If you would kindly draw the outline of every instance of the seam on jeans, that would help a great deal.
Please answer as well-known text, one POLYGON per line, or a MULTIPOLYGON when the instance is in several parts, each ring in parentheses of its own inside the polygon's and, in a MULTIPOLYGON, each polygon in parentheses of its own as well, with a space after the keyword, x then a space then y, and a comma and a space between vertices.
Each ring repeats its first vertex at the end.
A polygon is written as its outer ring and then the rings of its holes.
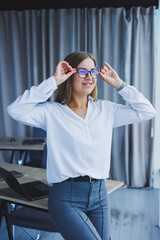
POLYGON ((87 218, 86 222, 81 215, 75 207, 73 207, 72 202, 72 186, 73 188, 72 184, 72 180, 71 182, 71 187, 70 198, 70 202, 71 206, 77 213, 81 218, 83 221, 87 226, 92 233, 95 237, 97 240, 99 240, 94 233, 87 223, 88 217, 87 218))
POLYGON ((90 183, 90 187, 88 195, 88 201, 86 209, 88 208, 90 200, 91 185, 93 183, 90 183))
POLYGON ((101 201, 102 200, 101 197, 101 189, 102 181, 100 181, 99 194, 99 198, 102 211, 102 240, 103 238, 103 234, 104 220, 104 216, 103 207, 101 201))
MULTIPOLYGON (((84 222, 89 229, 95 237, 97 240, 99 240, 94 233, 87 223, 87 221, 85 221, 81 215, 77 210, 78 209, 74 208, 75 210, 84 222)), ((88 218, 87 219, 88 221, 88 218)))
POLYGON ((72 180, 70 186, 71 186, 70 193, 70 203, 71 207, 73 207, 72 204, 72 180))

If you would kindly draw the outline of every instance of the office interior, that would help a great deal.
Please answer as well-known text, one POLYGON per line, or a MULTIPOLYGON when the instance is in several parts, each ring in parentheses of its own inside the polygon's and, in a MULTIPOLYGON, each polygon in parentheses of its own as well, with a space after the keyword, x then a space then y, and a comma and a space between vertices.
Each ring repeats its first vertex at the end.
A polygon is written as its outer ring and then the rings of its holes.
MULTIPOLYGON (((47 138, 44 131, 23 125, 10 118, 7 112, 7 106, 27 89, 34 85, 38 85, 42 81, 53 75, 56 64, 68 54, 78 50, 89 52, 97 59, 97 68, 101 67, 106 60, 126 83, 133 85, 152 103, 157 112, 156 117, 149 121, 114 129, 112 144, 110 179, 123 182, 123 186, 109 195, 111 206, 111 240, 118 240, 148 240, 152 239, 156 240, 160 238, 160 137, 160 114, 159 107, 160 97, 159 93, 160 85, 159 77, 160 73, 160 29, 159 0, 136 1, 136 0, 113 1, 107 0, 95 1, 62 1, 41 1, 35 3, 12 1, 14 2, 4 1, 0 7, 0 94, 0 139, 8 139, 12 142, 19 138, 47 138)), ((12 159, 12 163, 45 168, 43 151, 39 150, 33 151, 15 151, 13 156, 11 151, 0 150, 0 162, 9 163, 12 159)), ((107 99, 114 102, 125 104, 115 90, 98 79, 98 99, 107 99)), ((15 227, 16 240, 37 238, 37 230, 28 230, 32 237, 20 227, 15 227)), ((9 240, 4 216, 3 215, 0 231, 0 240, 9 240)), ((39 239, 63 239, 59 233, 50 233, 42 231, 39 239)), ((55 94, 49 99, 54 102, 55 94)))

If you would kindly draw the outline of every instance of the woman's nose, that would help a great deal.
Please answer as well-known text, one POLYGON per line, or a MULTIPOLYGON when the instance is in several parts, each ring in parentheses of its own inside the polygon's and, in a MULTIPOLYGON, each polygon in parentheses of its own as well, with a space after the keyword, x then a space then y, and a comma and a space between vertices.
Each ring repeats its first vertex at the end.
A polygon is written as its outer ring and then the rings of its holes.
POLYGON ((86 79, 90 79, 88 80, 92 79, 91 72, 88 72, 87 76, 86 74, 86 79))

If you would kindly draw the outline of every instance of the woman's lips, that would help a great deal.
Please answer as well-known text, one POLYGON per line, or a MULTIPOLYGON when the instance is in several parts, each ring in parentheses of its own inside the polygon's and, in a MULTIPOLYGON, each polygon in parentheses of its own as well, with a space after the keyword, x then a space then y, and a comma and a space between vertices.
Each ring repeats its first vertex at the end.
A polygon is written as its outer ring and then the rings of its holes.
POLYGON ((82 85, 89 86, 93 85, 91 84, 93 83, 82 83, 82 85))

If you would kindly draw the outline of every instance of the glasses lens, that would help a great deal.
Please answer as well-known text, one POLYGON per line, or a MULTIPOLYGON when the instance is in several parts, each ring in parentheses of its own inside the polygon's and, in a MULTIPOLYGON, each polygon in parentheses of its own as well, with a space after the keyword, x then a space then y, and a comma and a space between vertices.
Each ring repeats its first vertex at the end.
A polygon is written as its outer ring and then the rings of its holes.
POLYGON ((78 69, 78 73, 80 78, 86 78, 86 76, 88 73, 89 72, 85 69, 78 69))
POLYGON ((93 69, 92 71, 91 69, 91 74, 92 78, 97 78, 98 74, 99 76, 99 71, 97 69, 93 69))

